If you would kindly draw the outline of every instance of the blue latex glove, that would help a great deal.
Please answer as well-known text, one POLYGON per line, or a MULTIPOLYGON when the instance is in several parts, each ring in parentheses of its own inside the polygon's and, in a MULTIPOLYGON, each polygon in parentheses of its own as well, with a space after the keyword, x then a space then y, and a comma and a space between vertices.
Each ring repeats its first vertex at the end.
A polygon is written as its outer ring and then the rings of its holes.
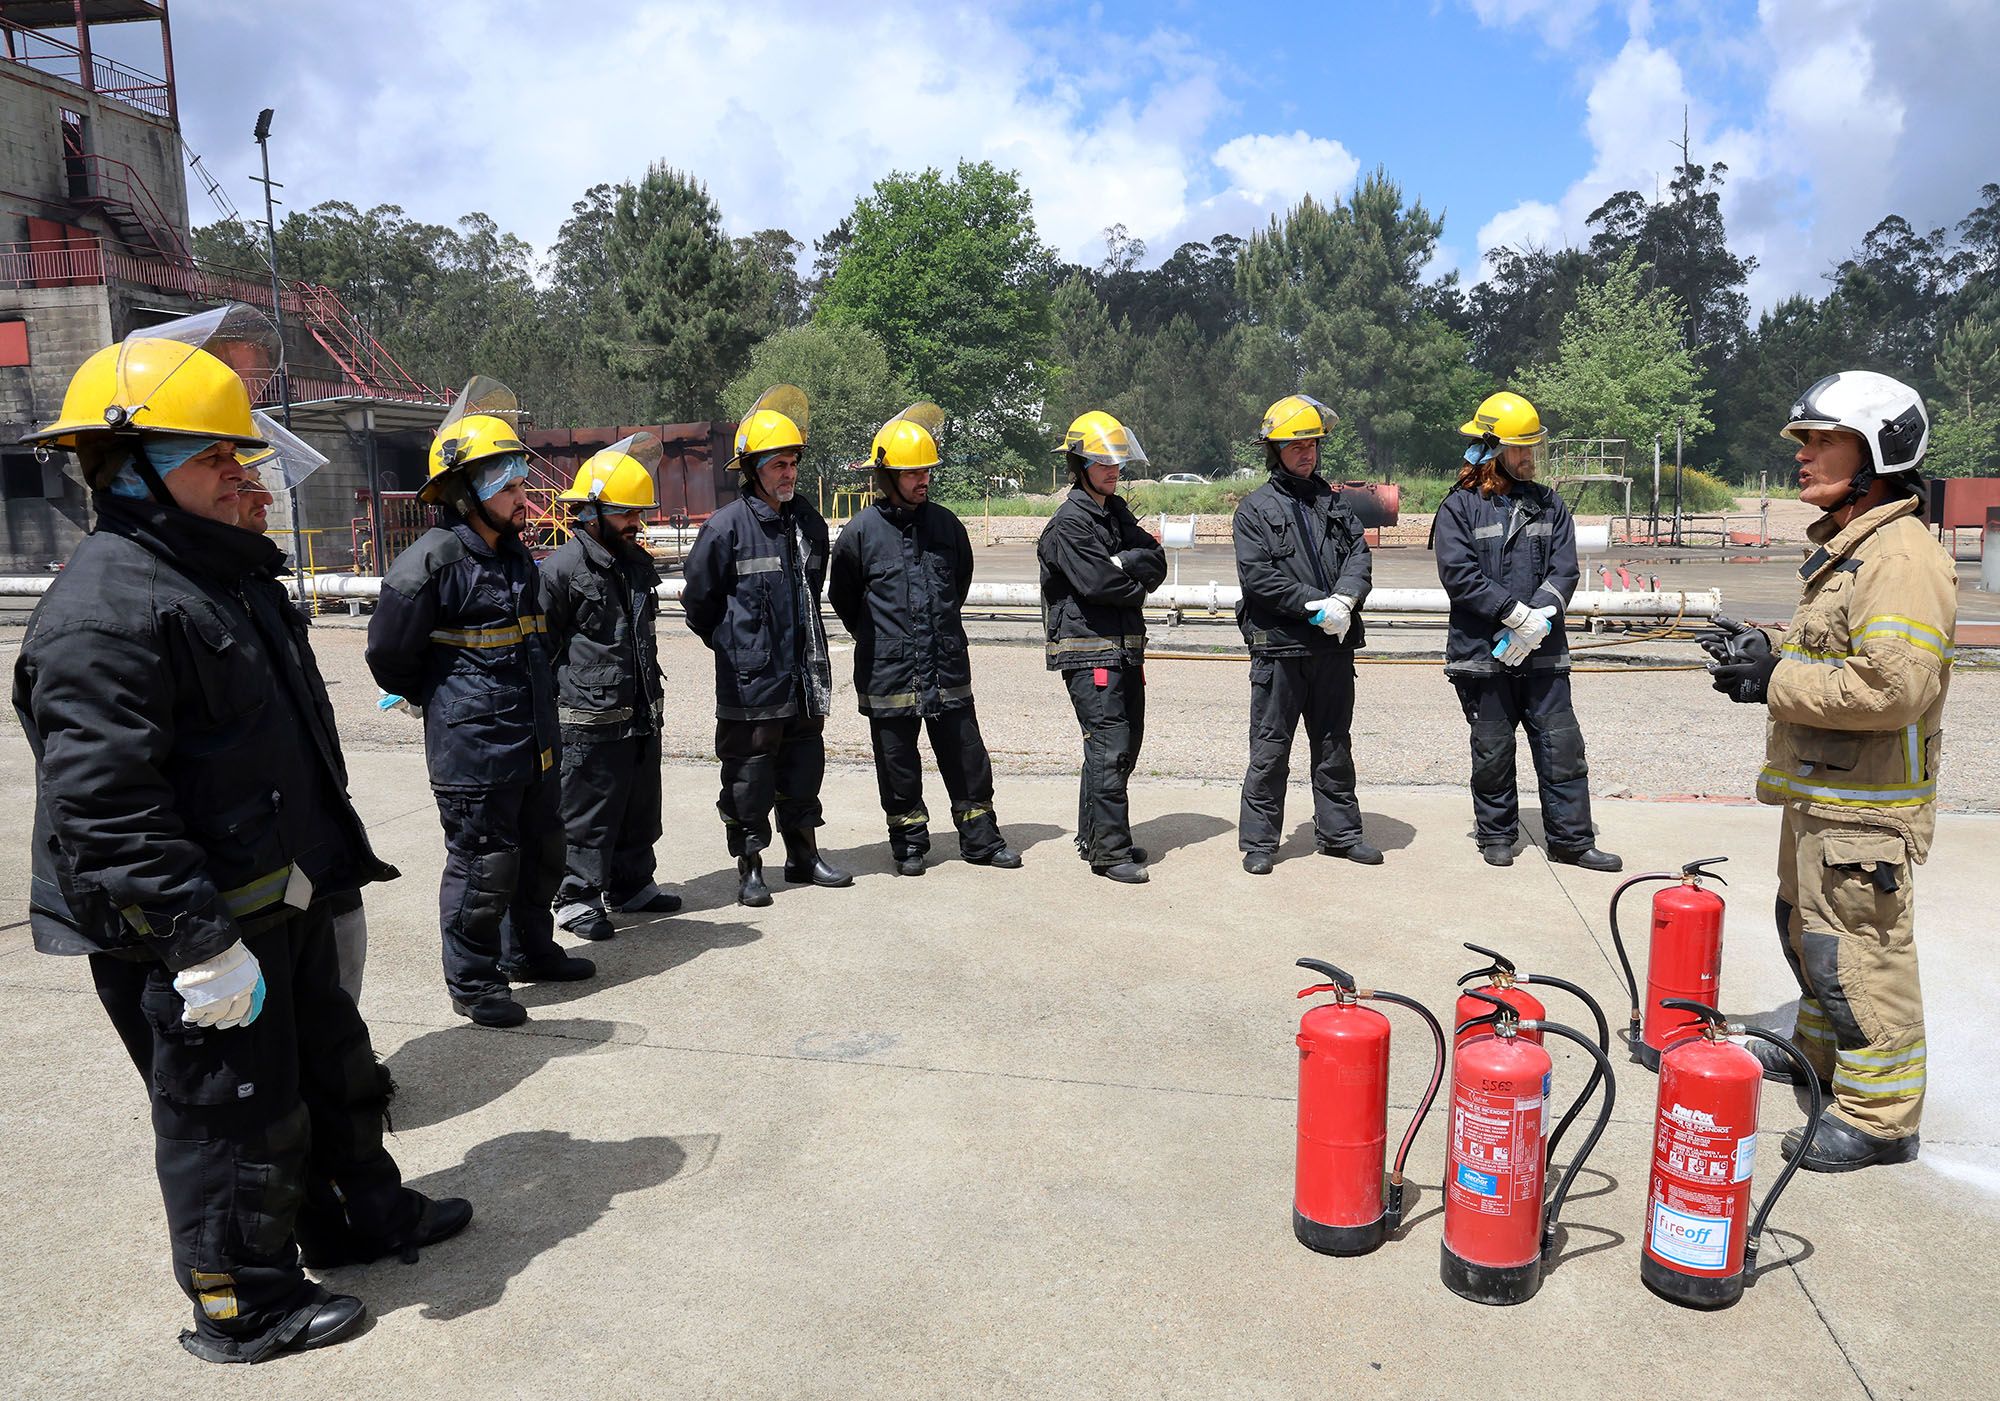
POLYGON ((378 710, 385 712, 394 709, 400 709, 414 718, 421 718, 423 713, 422 708, 402 696, 383 692, 378 699, 378 710))

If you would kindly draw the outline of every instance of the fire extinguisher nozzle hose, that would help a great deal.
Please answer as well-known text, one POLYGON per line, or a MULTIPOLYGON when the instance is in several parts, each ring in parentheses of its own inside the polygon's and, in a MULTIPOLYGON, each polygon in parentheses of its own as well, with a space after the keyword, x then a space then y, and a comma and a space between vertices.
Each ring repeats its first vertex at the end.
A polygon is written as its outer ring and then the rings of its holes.
POLYGON ((1572 1042, 1586 1051, 1596 1064, 1603 1081, 1603 1100, 1597 1119, 1567 1170, 1548 1207, 1542 1240, 1543 1253, 1553 1248, 1557 1223, 1562 1206, 1579 1171, 1608 1127, 1615 1102, 1615 1076, 1608 1058, 1593 1041, 1574 1029, 1559 1023, 1543 1020, 1539 1028, 1545 1035, 1552 1034, 1572 1042))
POLYGON ((1623 941, 1618 918, 1618 909, 1621 898, 1629 889, 1647 882, 1673 882, 1682 879, 1677 872, 1654 872, 1631 877, 1620 884, 1614 892, 1609 905, 1609 926, 1628 991, 1631 1025, 1636 1039, 1641 1021, 1641 1001, 1631 964, 1623 941))
POLYGON ((1817 1076, 1807 1060, 1789 1040, 1758 1028, 1734 1025, 1729 1030, 1747 1037, 1768 1042, 1780 1048, 1798 1067, 1811 1096, 1811 1110, 1798 1153, 1786 1164, 1752 1220, 1746 1237, 1744 1273, 1746 1287, 1756 1281, 1755 1262, 1761 1236, 1770 1212, 1813 1144, 1826 1107, 1824 1094, 1817 1076))
POLYGON ((1400 1203, 1402 1177, 1408 1153, 1439 1091, 1446 1066, 1446 1039, 1441 1025, 1430 1010, 1414 999, 1394 992, 1372 989, 1358 995, 1372 999, 1386 1001, 1408 1008, 1422 1017, 1433 1034, 1435 1050, 1434 1068, 1429 1083, 1418 1109, 1400 1144, 1394 1163, 1391 1190, 1396 1202, 1400 1203))
MULTIPOLYGON (((1578 984, 1548 974, 1530 973, 1521 979, 1528 984, 1553 986, 1566 992, 1583 1003, 1592 1016, 1597 1032, 1597 1046, 1609 1056, 1609 1025, 1604 1011, 1595 998, 1578 984)), ((1603 1072, 1594 1064, 1589 1079, 1563 1116, 1550 1138, 1545 1151, 1551 1161, 1564 1136, 1597 1086, 1603 1072)), ((1635 1015, 1634 1026, 1639 1024, 1635 1015)))

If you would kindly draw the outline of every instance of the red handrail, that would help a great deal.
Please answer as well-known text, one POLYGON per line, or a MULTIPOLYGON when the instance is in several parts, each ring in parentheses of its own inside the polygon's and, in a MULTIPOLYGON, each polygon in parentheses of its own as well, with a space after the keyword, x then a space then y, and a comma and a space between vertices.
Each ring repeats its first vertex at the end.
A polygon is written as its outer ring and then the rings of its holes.
POLYGON ((129 207, 167 256, 192 257, 173 220, 160 205, 137 172, 128 163, 95 153, 67 156, 67 162, 84 168, 93 197, 129 207))

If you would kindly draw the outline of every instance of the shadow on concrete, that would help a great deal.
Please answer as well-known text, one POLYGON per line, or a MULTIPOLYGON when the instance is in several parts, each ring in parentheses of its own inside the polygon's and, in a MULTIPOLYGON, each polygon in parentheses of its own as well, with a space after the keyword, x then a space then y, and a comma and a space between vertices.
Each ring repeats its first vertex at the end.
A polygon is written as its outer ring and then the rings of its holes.
POLYGON ((645 1030, 625 1023, 585 1019, 532 1019, 524 1029, 482 1030, 465 1023, 428 1032, 403 1044, 385 1063, 398 1087, 389 1112, 395 1132, 425 1127, 486 1106, 517 1087, 549 1062, 643 1039, 645 1030))
POLYGON ((1781 1271, 1790 1266, 1803 1263, 1814 1255, 1815 1249, 1811 1241, 1794 1233, 1767 1226, 1763 1234, 1764 1248, 1760 1250, 1760 1264, 1746 1280, 1746 1286, 1774 1271, 1781 1271), (1785 1243, 1786 1249, 1782 1255, 1769 1252, 1768 1245, 1774 1239, 1785 1243))
POLYGON ((1597 1253, 1622 1247, 1626 1242, 1626 1237, 1621 1233, 1604 1228, 1574 1223, 1559 1223, 1556 1232, 1556 1254, 1547 1257, 1544 1273, 1548 1274, 1572 1262, 1597 1253), (1603 1237, 1600 1243, 1574 1250, 1570 1248, 1572 1236, 1603 1237))
MULTIPOLYGON (((1407 849, 1412 843, 1416 834, 1414 826, 1380 814, 1363 812, 1363 834, 1365 839, 1386 852, 1407 849)), ((1309 817, 1298 824, 1276 853, 1279 860, 1316 854, 1315 826, 1309 817)))
POLYGON ((431 1197, 464 1196, 473 1202, 475 1218, 463 1234, 426 1250, 418 1263, 408 1267, 394 1260, 324 1272, 324 1282, 335 1291, 359 1295, 377 1317, 416 1305, 425 1319, 450 1320, 484 1309, 502 1300, 511 1281, 540 1255, 591 1229, 620 1195, 656 1187, 684 1173, 701 1170, 713 1159, 719 1139, 713 1135, 641 1137, 625 1141, 592 1141, 551 1129, 510 1133, 473 1147, 462 1164, 408 1183, 431 1197))
POLYGON ((756 925, 709 922, 675 914, 642 917, 621 927, 613 940, 580 944, 565 950, 591 959, 597 966, 595 977, 576 983, 551 982, 516 985, 515 999, 531 1009, 551 1006, 673 970, 712 950, 744 947, 763 936, 756 925))
POLYGON ((1148 856, 1147 865, 1157 865, 1170 853, 1182 847, 1195 845, 1223 833, 1233 831, 1233 824, 1224 819, 1205 813, 1169 813, 1138 823, 1132 830, 1133 843, 1146 849, 1148 856))
MULTIPOLYGON (((1025 856, 1035 848, 1059 838, 1068 838, 1072 836, 1066 828, 1052 824, 1040 823, 1007 823, 1002 826, 1002 833, 1010 846, 1025 856)), ((1074 857, 1074 845, 1072 840, 1064 843, 1069 849, 1059 854, 1074 857)))

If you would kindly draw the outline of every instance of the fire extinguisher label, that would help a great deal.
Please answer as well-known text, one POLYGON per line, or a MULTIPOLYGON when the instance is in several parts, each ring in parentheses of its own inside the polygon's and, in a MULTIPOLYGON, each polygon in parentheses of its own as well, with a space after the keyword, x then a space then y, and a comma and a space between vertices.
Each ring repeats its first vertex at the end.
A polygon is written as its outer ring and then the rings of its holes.
POLYGON ((1748 1180, 1753 1176, 1757 1135, 1753 1133, 1743 1137, 1738 1143, 1735 1156, 1734 1182, 1742 1182, 1748 1180))
POLYGON ((1656 1200, 1653 1206, 1651 1230, 1651 1248, 1656 1254, 1669 1261, 1696 1269, 1721 1269, 1727 1265, 1731 1222, 1729 1217, 1712 1217, 1677 1211, 1656 1200))
POLYGON ((1491 1174, 1478 1172, 1462 1163, 1457 1166, 1456 1180, 1459 1187, 1480 1196, 1487 1197, 1497 1197, 1499 1193, 1499 1182, 1497 1177, 1491 1174))

